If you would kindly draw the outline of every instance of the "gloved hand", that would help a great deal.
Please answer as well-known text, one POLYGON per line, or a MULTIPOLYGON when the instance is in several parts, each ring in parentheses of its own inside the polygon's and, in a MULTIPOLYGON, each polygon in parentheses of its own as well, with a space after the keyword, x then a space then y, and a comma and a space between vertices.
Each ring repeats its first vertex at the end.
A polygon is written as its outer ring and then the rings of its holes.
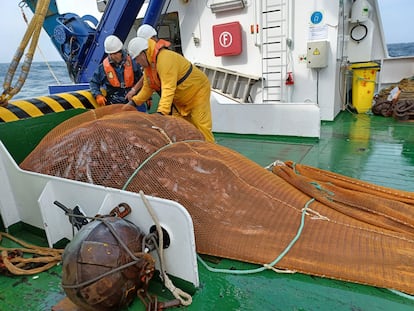
POLYGON ((126 99, 129 101, 131 101, 133 96, 135 96, 137 92, 135 88, 131 88, 129 92, 126 95, 126 99))
POLYGON ((96 101, 99 106, 105 106, 107 102, 107 100, 104 96, 99 94, 99 95, 96 96, 96 101))

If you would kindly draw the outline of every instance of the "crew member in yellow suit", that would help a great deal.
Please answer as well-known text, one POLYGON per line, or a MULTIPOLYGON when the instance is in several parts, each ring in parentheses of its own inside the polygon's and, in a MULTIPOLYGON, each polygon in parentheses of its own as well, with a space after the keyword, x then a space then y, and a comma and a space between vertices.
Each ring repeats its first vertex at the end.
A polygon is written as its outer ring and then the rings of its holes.
POLYGON ((172 115, 182 117, 190 122, 201 131, 207 141, 214 142, 214 137, 212 131, 212 122, 210 104, 211 87, 207 76, 190 62, 181 55, 164 47, 162 43, 156 42, 151 39, 148 40, 141 37, 136 37, 129 42, 128 51, 133 59, 144 68, 144 84, 140 92, 131 98, 134 105, 141 105, 149 99, 155 90, 157 92, 161 91, 161 95, 157 110, 157 112, 163 115, 172 115))

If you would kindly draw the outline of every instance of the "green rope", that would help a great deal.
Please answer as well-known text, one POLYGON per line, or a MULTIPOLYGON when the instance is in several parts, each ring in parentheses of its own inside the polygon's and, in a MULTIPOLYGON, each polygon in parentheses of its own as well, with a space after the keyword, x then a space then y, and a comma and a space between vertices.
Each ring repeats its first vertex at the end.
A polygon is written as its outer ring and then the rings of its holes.
POLYGON ((400 291, 399 291, 392 289, 388 289, 388 290, 397 295, 414 301, 414 296, 412 295, 407 294, 400 291))
POLYGON ((182 141, 173 143, 172 142, 164 146, 157 150, 153 153, 138 166, 138 167, 128 179, 124 185, 121 190, 126 190, 126 189, 132 180, 138 173, 146 163, 154 157, 163 150, 172 146, 179 143, 199 142, 204 142, 200 140, 184 140, 186 141, 182 141))
POLYGON ((310 182, 311 186, 312 185, 318 190, 322 192, 324 192, 331 196, 334 196, 334 192, 332 192, 324 188, 317 182, 310 182))
POLYGON ((197 254, 197 258, 204 267, 211 272, 223 273, 234 274, 251 274, 261 272, 270 268, 267 267, 272 267, 276 265, 290 250, 299 238, 303 230, 306 215, 306 211, 309 206, 314 200, 314 197, 307 202, 302 210, 301 219, 300 225, 297 232, 295 236, 289 244, 281 254, 273 261, 267 265, 255 269, 241 270, 219 269, 208 266, 206 262, 197 254))
POLYGON ((296 162, 293 162, 292 165, 293 171, 296 173, 294 174, 300 175, 300 174, 296 169, 296 162))
MULTIPOLYGON (((322 192, 324 192, 328 194, 329 195, 334 196, 334 193, 323 188, 319 183, 314 181, 309 183, 314 186, 317 189, 322 192)), ((297 171, 296 166, 297 163, 295 162, 292 163, 292 168, 295 174, 299 175, 301 174, 297 171)))

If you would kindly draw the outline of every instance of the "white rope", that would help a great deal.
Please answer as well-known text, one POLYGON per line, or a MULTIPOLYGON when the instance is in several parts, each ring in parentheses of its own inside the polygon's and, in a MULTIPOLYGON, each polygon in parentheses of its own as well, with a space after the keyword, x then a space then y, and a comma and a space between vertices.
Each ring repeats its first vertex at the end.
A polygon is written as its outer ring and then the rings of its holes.
POLYGON ((267 170, 271 171, 274 168, 272 167, 281 166, 286 166, 286 165, 283 161, 279 160, 275 160, 275 161, 268 165, 269 166, 263 167, 267 170))
POLYGON ((192 303, 192 299, 191 295, 176 287, 174 285, 168 276, 166 272, 163 267, 165 266, 164 262, 163 241, 163 234, 161 226, 158 219, 151 206, 145 195, 141 189, 139 193, 144 203, 144 204, 152 218, 156 226, 157 231, 159 239, 159 252, 161 272, 161 277, 163 281, 165 286, 169 289, 176 299, 180 300, 182 305, 187 306, 192 303))
POLYGON ((169 136, 167 134, 164 130, 164 129, 161 128, 156 126, 152 126, 152 128, 157 130, 168 140, 169 144, 172 144, 173 143, 169 136))

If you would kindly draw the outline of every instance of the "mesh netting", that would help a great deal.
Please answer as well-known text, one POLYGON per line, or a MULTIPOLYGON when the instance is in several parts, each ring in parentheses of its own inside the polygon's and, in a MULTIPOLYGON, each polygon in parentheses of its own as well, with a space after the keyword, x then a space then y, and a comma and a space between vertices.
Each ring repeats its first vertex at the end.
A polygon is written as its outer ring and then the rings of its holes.
POLYGON ((414 198, 411 193, 384 188, 313 168, 286 163, 273 168, 273 172, 268 171, 238 153, 220 145, 203 141, 203 136, 189 123, 179 118, 129 111, 121 112, 117 104, 90 111, 66 121, 49 133, 20 166, 27 170, 137 192, 141 190, 146 194, 173 200, 179 202, 189 211, 194 223, 197 252, 260 264, 269 263, 281 254, 297 234, 305 207, 307 205, 304 227, 297 242, 277 264, 278 268, 289 269, 309 274, 400 290, 407 293, 414 294, 414 198), (312 197, 316 200, 309 204, 312 197))

